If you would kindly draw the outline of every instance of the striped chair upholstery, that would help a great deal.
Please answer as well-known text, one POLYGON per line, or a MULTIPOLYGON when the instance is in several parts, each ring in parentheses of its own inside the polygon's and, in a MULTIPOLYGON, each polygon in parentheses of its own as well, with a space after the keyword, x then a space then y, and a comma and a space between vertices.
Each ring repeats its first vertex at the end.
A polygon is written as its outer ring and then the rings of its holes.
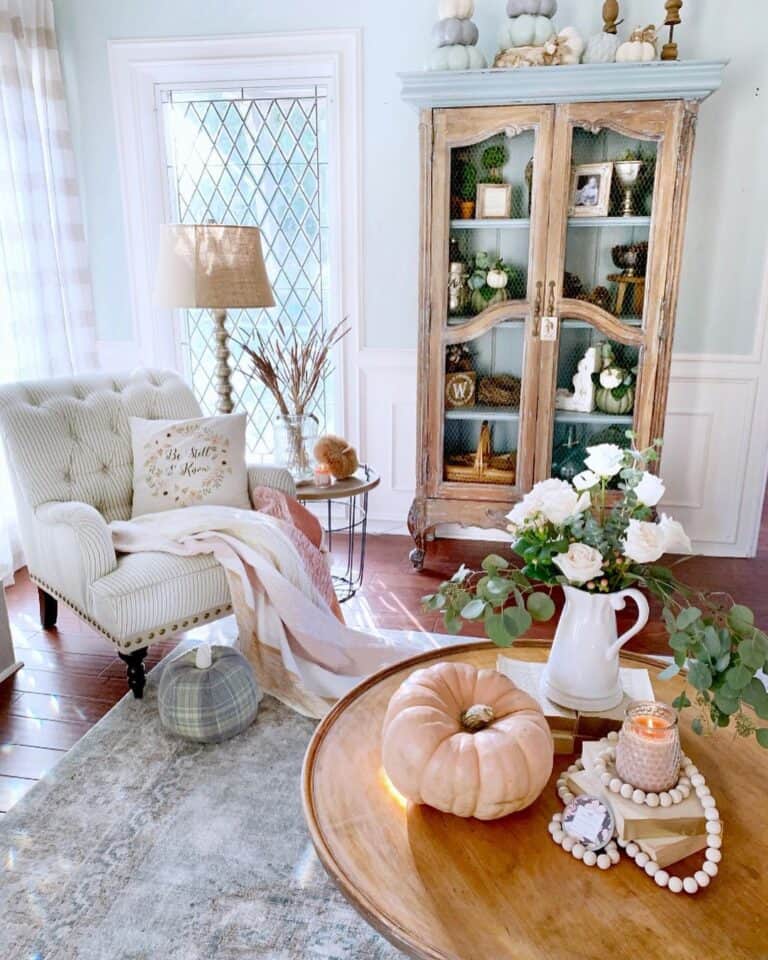
MULTIPOLYGON (((132 502, 132 456, 128 418, 179 419, 201 416, 200 408, 188 385, 174 372, 143 370, 128 374, 104 374, 12 384, 0 387, 0 425, 10 466, 28 573, 46 595, 65 602, 115 644, 123 659, 146 648, 154 640, 201 622, 213 620, 231 611, 231 602, 223 570, 210 558, 184 558, 152 553, 117 557, 107 523, 130 518, 132 502)), ((293 495, 295 488, 286 470, 270 467, 249 467, 249 486, 268 485, 293 495)))

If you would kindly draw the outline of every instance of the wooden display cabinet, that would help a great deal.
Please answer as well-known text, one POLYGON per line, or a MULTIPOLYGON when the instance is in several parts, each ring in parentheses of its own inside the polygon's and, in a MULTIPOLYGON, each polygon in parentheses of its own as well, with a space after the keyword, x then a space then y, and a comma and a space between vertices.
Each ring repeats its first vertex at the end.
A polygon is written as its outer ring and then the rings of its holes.
MULTIPOLYGON (((539 481, 554 476, 571 479, 581 468, 586 445, 603 442, 628 443, 627 430, 634 430, 642 446, 663 435, 683 238, 698 101, 718 86, 722 64, 649 64, 645 71, 614 65, 567 67, 464 73, 463 78, 404 75, 405 97, 421 107, 421 279, 418 385, 417 491, 407 523, 416 545, 410 559, 419 570, 424 562, 427 538, 440 523, 497 528, 507 510, 539 481), (571 389, 581 360, 637 373, 631 395, 602 401, 610 409, 589 409, 589 397, 579 403, 556 392, 571 389), (463 262, 471 275, 480 254, 480 264, 502 260, 508 283, 501 293, 487 285, 449 301, 449 262, 463 262), (446 354, 455 344, 464 346, 463 362, 475 372, 476 394, 473 406, 445 406, 446 354), (505 217, 462 219, 473 183, 491 180, 508 185, 505 217), (626 187, 626 167, 613 166, 618 161, 641 163, 636 185, 626 187), (691 66, 711 71, 694 92, 686 88, 691 66), (513 102, 534 100, 531 74, 547 78, 542 94, 551 102, 513 102), (492 453, 502 466, 515 462, 514 473, 487 469, 492 453), (492 105, 466 105, 468 100, 483 103, 483 76, 492 105), (504 157, 503 169, 490 170, 487 162, 504 157), (585 71, 599 78, 583 91, 585 71), (664 99, 651 98, 661 85, 664 99)), ((590 392, 589 372, 580 383, 590 392)))

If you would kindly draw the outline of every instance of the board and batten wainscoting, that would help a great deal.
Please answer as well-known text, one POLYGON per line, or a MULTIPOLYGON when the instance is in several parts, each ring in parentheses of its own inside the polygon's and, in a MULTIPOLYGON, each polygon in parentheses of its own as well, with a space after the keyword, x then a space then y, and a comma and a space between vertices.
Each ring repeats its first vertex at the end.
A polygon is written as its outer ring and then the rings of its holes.
MULTIPOLYGON (((765 444, 751 442, 768 434, 768 390, 762 342, 751 355, 673 356, 663 459, 661 473, 668 487, 662 508, 684 524, 698 553, 714 556, 753 556, 762 506, 765 471, 765 444)), ((415 487, 417 354, 415 349, 366 349, 359 352, 360 449, 364 458, 376 466, 382 481, 370 503, 370 528, 373 532, 408 533, 405 523, 415 487)), ((438 534, 476 539, 493 538, 493 532, 453 527, 438 530, 438 534)))

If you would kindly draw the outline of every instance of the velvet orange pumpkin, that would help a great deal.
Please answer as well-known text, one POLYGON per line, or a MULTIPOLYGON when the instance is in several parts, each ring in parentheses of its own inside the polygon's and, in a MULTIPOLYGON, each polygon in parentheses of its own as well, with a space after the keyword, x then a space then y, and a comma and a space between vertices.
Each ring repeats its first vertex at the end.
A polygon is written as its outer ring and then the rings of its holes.
POLYGON ((383 725, 382 757, 384 769, 395 788, 410 801, 423 803, 458 816, 492 820, 528 807, 540 794, 551 776, 554 749, 549 727, 537 703, 503 674, 488 669, 480 670, 463 663, 445 662, 414 672, 391 698, 383 725))

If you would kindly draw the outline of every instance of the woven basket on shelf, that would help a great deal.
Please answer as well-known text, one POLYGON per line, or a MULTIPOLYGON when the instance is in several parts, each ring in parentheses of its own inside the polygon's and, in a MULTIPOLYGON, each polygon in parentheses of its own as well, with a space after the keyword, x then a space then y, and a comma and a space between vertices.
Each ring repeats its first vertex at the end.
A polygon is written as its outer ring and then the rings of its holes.
POLYGON ((521 379, 508 374, 480 378, 477 394, 477 402, 481 405, 519 408, 521 396, 521 379))
POLYGON ((447 481, 511 485, 515 484, 516 468, 516 452, 501 455, 492 453, 490 426, 488 421, 483 421, 477 450, 474 454, 454 454, 445 459, 445 477, 447 481))

